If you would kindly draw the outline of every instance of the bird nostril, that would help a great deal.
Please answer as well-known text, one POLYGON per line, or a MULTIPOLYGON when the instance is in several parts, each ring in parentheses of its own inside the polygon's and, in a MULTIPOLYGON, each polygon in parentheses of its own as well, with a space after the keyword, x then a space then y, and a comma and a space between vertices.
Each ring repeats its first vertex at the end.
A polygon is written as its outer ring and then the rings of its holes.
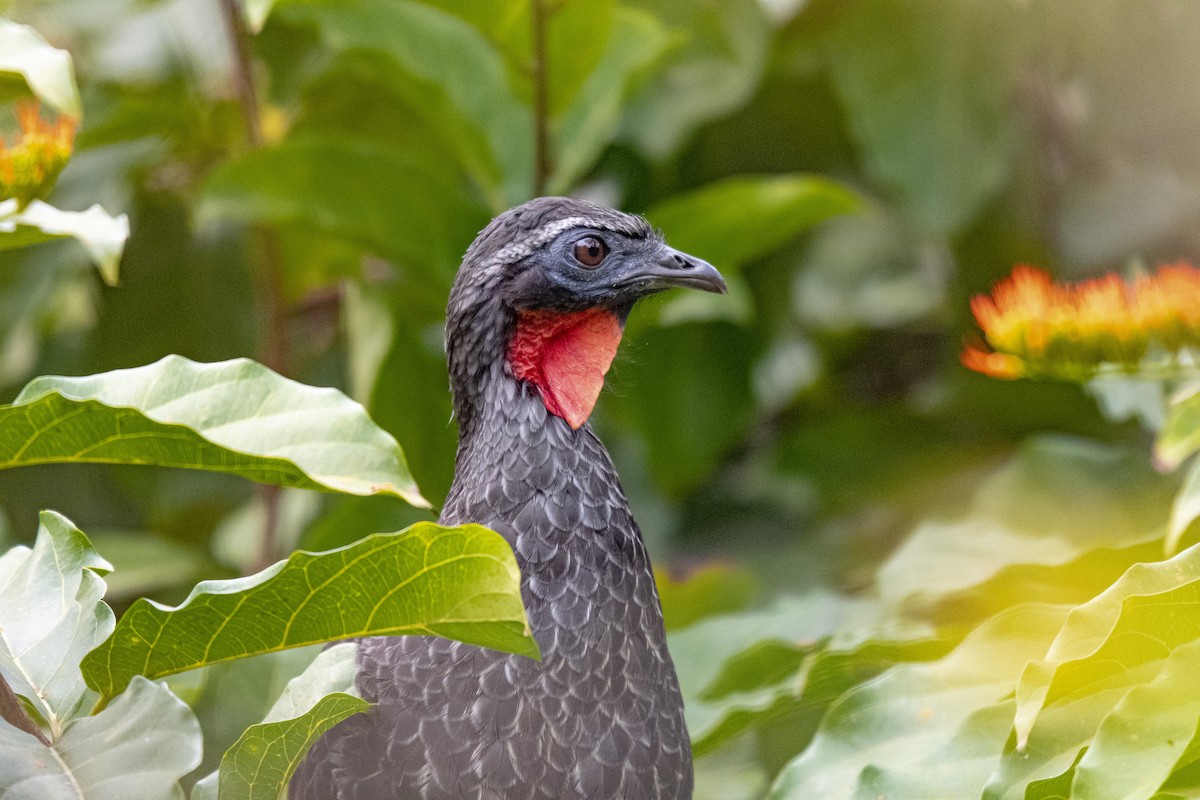
POLYGON ((693 266, 690 261, 683 256, 679 254, 674 254, 673 259, 678 267, 686 269, 693 266))

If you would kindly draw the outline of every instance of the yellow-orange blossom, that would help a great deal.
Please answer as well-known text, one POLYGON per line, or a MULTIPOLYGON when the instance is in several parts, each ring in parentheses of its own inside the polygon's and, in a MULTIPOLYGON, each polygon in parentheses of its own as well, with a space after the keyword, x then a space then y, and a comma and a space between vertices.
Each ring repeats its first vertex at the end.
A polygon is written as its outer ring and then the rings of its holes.
POLYGON ((55 123, 40 118, 38 102, 26 100, 17 102, 15 110, 21 134, 10 147, 0 137, 0 201, 15 197, 21 209, 31 201, 48 193, 58 175, 69 159, 72 149, 76 124, 70 117, 59 117, 55 123))
POLYGON ((1186 347, 1200 347, 1200 270, 1184 262, 1160 267, 1153 275, 1141 275, 1128 282, 1113 274, 1074 284, 1055 284, 1043 270, 1021 265, 994 287, 992 294, 972 297, 971 308, 991 349, 969 344, 961 355, 962 363, 973 370, 999 378, 1038 376, 1088 379, 1104 364, 1115 364, 1132 371, 1153 348, 1172 354, 1186 347))

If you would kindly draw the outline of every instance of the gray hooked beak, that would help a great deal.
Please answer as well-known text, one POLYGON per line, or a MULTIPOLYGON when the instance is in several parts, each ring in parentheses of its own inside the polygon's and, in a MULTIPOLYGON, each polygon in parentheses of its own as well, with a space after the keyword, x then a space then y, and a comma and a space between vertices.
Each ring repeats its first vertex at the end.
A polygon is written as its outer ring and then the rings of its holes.
POLYGON ((704 291, 723 294, 727 293, 727 287, 720 273, 710 264, 662 244, 659 249, 657 259, 623 276, 619 283, 646 293, 677 287, 698 289, 704 291))

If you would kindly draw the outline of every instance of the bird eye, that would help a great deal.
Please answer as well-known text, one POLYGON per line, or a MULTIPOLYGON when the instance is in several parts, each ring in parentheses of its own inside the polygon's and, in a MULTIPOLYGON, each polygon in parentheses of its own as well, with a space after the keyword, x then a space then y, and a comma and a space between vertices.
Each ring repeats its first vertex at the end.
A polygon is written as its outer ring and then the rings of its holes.
POLYGON ((609 252, 607 245, 601 240, 595 237, 587 237, 575 242, 573 250, 573 256, 581 265, 587 268, 594 268, 600 265, 609 252))

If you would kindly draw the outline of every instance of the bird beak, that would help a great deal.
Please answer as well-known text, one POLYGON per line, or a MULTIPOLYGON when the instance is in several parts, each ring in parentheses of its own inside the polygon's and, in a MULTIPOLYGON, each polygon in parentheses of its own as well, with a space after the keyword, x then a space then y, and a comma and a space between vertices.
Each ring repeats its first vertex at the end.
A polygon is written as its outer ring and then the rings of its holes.
POLYGON ((711 264, 688 255, 665 245, 661 245, 656 259, 634 269, 620 280, 621 285, 636 288, 639 292, 650 293, 674 287, 691 288, 721 294, 727 293, 727 286, 721 275, 711 264))

